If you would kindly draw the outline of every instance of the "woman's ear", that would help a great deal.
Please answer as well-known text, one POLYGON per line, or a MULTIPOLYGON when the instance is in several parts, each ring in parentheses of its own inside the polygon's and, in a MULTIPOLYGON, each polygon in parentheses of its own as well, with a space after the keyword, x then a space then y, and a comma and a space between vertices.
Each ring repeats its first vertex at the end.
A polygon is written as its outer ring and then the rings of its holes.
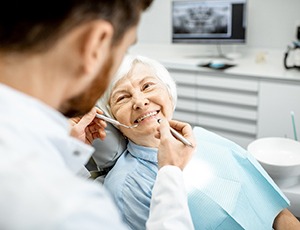
POLYGON ((114 32, 113 27, 109 22, 102 20, 97 20, 89 22, 86 26, 86 29, 82 38, 81 45, 81 55, 84 75, 92 75, 96 74, 108 58, 111 51, 111 44, 114 32))

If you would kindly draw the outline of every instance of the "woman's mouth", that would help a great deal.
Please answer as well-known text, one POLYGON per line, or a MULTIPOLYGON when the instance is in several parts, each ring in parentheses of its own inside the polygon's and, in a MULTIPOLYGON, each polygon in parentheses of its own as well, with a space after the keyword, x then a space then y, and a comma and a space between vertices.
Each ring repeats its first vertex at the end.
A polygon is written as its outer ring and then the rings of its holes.
POLYGON ((134 123, 139 123, 147 118, 157 115, 159 112, 159 110, 155 111, 153 111, 146 114, 145 114, 134 121, 134 123))

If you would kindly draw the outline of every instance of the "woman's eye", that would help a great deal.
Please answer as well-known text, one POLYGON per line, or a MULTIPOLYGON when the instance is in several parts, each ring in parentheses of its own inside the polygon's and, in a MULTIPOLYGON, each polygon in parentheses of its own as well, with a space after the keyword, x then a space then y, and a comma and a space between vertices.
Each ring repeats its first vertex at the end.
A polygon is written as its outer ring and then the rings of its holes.
POLYGON ((119 96, 116 101, 116 102, 120 102, 125 99, 125 96, 123 95, 121 96, 119 96))
POLYGON ((145 83, 142 88, 144 90, 148 89, 149 88, 153 85, 155 84, 151 82, 147 83, 145 83))

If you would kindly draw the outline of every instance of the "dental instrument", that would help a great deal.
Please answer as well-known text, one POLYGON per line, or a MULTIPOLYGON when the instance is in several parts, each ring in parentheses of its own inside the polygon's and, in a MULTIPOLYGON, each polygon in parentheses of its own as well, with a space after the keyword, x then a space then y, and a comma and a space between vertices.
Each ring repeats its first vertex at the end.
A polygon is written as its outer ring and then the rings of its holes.
MULTIPOLYGON (((138 126, 138 124, 135 124, 130 126, 123 124, 116 120, 108 117, 104 115, 100 114, 96 114, 96 118, 97 117, 105 121, 118 126, 122 126, 129 129, 134 128, 138 126)), ((171 127, 170 126, 170 130, 173 135, 184 144, 188 146, 193 147, 193 146, 190 141, 189 141, 185 138, 179 133, 174 129, 171 127)), ((161 120, 159 119, 157 121, 159 124, 161 120)))
MULTIPOLYGON (((181 134, 171 127, 170 126, 170 130, 173 135, 174 136, 184 144, 188 146, 193 147, 193 146, 190 141, 189 141, 181 135, 181 134)), ((157 119, 157 122, 160 123, 161 121, 161 119, 157 119)))
POLYGON ((131 129, 132 128, 134 128, 138 126, 138 124, 135 124, 130 126, 123 124, 116 120, 108 117, 104 115, 100 114, 96 114, 96 117, 101 119, 114 125, 120 126, 131 129))

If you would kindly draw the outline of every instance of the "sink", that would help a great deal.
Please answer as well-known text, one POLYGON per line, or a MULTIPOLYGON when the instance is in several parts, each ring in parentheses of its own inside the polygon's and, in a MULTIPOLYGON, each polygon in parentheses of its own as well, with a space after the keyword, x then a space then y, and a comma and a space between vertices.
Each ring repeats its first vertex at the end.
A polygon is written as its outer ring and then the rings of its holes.
POLYGON ((272 178, 276 182, 278 186, 283 187, 289 187, 300 183, 300 142, 291 139, 285 138, 275 137, 259 138, 248 145, 247 150, 253 155, 272 178))

